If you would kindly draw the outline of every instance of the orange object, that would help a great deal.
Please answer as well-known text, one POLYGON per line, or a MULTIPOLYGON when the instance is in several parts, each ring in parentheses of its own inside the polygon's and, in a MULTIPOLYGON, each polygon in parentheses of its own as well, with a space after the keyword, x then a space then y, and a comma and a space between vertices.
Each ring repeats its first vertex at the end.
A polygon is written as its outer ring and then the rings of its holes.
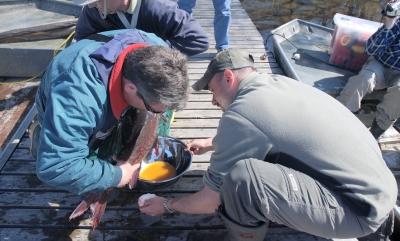
POLYGON ((149 181, 161 181, 166 180, 175 176, 176 176, 176 171, 174 167, 170 164, 166 162, 161 161, 157 161, 147 165, 140 171, 139 175, 139 179, 149 181))
POLYGON ((351 70, 355 71, 359 71, 369 56, 365 52, 366 43, 370 36, 380 27, 380 23, 372 21, 349 16, 337 13, 334 17, 334 22, 336 26, 334 32, 331 44, 331 53, 329 61, 331 64, 351 70))

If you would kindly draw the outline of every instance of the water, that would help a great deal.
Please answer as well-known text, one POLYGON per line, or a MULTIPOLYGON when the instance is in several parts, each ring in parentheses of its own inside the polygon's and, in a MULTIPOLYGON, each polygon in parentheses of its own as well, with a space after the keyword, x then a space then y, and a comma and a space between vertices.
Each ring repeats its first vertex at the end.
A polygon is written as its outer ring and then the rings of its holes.
POLYGON ((241 0, 243 6, 261 33, 265 33, 295 18, 298 18, 331 27, 332 25, 332 19, 335 13, 339 13, 367 19, 380 22, 381 18, 381 13, 380 0, 328 0, 330 1, 322 0, 241 0))

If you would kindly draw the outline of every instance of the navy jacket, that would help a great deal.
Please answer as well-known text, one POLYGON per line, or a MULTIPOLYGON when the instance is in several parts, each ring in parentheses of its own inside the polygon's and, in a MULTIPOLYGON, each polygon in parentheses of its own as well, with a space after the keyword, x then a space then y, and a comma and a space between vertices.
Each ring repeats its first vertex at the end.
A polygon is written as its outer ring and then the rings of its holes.
MULTIPOLYGON (((153 33, 160 37, 170 45, 185 54, 189 56, 197 54, 206 51, 209 45, 207 36, 197 21, 189 14, 185 11, 178 8, 175 2, 167 0, 142 0, 137 22, 137 28, 146 32, 153 33)), ((76 39, 80 40, 92 34, 109 30, 124 29, 125 27, 119 18, 117 14, 109 14, 105 20, 101 18, 96 8, 88 8, 87 6, 83 8, 76 27, 76 39)), ((129 22, 133 14, 125 13, 129 22)))

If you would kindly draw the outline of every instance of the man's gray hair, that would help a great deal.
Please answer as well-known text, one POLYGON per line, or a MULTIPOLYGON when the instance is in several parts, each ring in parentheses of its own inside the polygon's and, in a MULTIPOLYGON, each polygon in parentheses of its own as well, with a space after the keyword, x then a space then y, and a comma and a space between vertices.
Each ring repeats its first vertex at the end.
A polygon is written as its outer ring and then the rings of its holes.
POLYGON ((178 110, 184 107, 188 98, 188 89, 189 83, 187 69, 187 60, 185 56, 176 50, 160 46, 150 46, 136 50, 126 56, 123 67, 123 76, 134 83, 142 96, 149 104, 160 103, 166 106, 170 109, 178 110))

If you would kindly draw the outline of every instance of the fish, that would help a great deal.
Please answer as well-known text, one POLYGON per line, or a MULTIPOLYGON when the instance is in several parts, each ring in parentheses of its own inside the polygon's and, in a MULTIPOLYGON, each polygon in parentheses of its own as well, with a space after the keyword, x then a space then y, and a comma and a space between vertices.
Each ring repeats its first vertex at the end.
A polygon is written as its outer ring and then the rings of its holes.
MULTIPOLYGON (((160 114, 157 114, 146 111, 141 111, 137 110, 133 115, 127 115, 129 119, 122 122, 122 144, 126 147, 116 156, 113 157, 120 162, 128 162, 133 165, 137 165, 138 167, 132 177, 128 185, 131 190, 135 187, 139 174, 141 162, 149 153, 157 137, 157 131, 160 114), (133 128, 129 131, 126 131, 127 128, 133 128)), ((69 217, 70 221, 84 214, 89 208, 91 213, 91 225, 93 230, 97 228, 105 211, 108 201, 111 201, 117 194, 117 188, 111 188, 99 193, 91 193, 87 195, 83 201, 81 201, 69 217)))

